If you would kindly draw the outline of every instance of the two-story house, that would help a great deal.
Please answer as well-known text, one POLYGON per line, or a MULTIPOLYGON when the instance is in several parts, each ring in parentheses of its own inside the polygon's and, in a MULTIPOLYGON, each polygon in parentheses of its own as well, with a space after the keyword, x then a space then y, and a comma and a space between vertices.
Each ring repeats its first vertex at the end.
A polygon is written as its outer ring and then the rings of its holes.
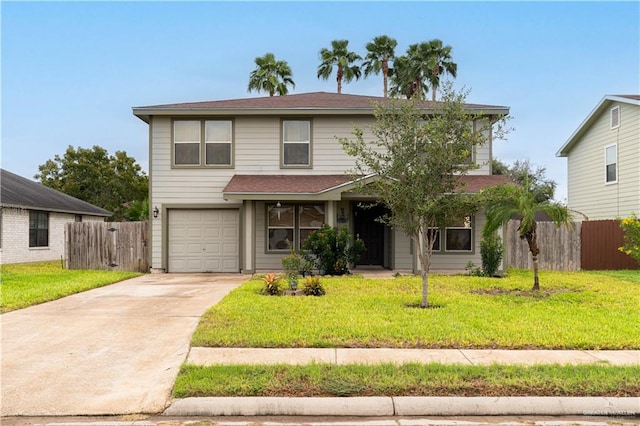
POLYGON ((568 207, 582 213, 591 220, 615 219, 617 217, 627 217, 633 212, 640 214, 640 95, 607 95, 598 104, 555 155, 568 158, 568 207))
MULTIPOLYGON (((337 138, 352 136, 355 124, 366 133, 374 119, 372 102, 384 102, 385 98, 319 92, 281 96, 135 107, 132 113, 149 125, 149 144, 150 208, 156 212, 151 220, 151 270, 174 272, 255 272, 281 269, 281 258, 288 253, 287 241, 298 248, 309 234, 323 225, 346 226, 366 244, 368 250, 359 263, 403 271, 417 271, 416 253, 409 237, 376 221, 381 211, 361 208, 348 172, 354 165, 354 160, 345 154, 337 138)), ((441 229, 433 261, 433 270, 463 270, 469 260, 480 265, 479 240, 484 217, 481 213, 450 228, 441 229)), ((504 176, 491 176, 491 135, 487 133, 488 143, 475 149, 473 159, 480 167, 464 177, 466 191, 477 191, 486 186, 504 182, 504 176)), ((466 104, 467 110, 489 120, 508 114, 508 107, 466 104)), ((435 104, 424 102, 426 112, 435 104)))

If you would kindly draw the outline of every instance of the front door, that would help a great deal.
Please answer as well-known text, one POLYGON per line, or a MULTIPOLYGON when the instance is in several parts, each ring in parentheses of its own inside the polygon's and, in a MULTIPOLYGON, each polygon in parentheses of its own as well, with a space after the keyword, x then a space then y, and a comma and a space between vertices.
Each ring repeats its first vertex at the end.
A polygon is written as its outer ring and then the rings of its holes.
POLYGON ((385 233, 385 225, 376 219, 384 215, 385 209, 381 206, 376 206, 369 208, 363 208, 354 203, 354 230, 355 236, 363 241, 366 249, 357 263, 357 265, 383 265, 384 261, 385 233))

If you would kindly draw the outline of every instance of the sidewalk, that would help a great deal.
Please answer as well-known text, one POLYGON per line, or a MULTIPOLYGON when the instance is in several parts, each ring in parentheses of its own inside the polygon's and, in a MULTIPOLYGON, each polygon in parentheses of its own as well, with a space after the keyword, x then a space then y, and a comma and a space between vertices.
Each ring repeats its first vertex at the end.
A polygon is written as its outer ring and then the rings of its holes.
POLYGON ((229 364, 283 364, 302 365, 312 363, 350 364, 403 363, 434 363, 474 365, 511 364, 531 365, 538 364, 566 364, 575 365, 589 363, 601 363, 611 365, 629 365, 640 364, 640 350, 614 351, 576 350, 491 350, 455 349, 398 349, 304 348, 284 348, 280 349, 258 348, 214 348, 192 347, 185 362, 196 365, 229 364))

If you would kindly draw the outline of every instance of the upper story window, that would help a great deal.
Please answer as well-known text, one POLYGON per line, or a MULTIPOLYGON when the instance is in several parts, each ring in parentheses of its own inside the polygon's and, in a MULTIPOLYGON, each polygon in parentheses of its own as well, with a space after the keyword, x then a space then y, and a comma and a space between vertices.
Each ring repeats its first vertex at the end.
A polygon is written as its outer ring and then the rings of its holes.
POLYGON ((613 108, 612 107, 610 114, 610 128, 613 129, 618 128, 620 124, 620 108, 621 107, 617 106, 613 108))
POLYGON ((617 183, 617 145, 610 145, 605 147, 605 183, 617 183))
POLYGON ((282 120, 282 167, 311 167, 311 124, 310 120, 282 120))
POLYGON ((49 215, 47 212, 37 211, 29 211, 29 247, 48 247, 49 231, 49 215))
POLYGON ((173 165, 178 166, 224 166, 229 167, 233 165, 232 155, 233 149, 233 133, 231 120, 175 120, 174 124, 173 141, 173 165))

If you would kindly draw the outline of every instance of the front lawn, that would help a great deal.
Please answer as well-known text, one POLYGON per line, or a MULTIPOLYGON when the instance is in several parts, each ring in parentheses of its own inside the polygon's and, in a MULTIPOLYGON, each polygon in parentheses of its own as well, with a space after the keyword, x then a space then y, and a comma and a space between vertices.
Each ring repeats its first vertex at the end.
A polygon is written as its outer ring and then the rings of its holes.
POLYGON ((386 279, 366 279, 356 276, 349 277, 321 278, 328 294, 321 297, 264 296, 258 293, 263 283, 258 277, 235 290, 203 316, 192 340, 192 346, 265 347, 374 347, 435 348, 578 349, 640 349, 640 286, 633 273, 619 278, 596 272, 540 272, 541 292, 531 293, 532 273, 528 271, 511 270, 506 278, 498 279, 463 276, 430 276, 430 309, 420 309, 421 282, 419 277, 408 276, 386 279))
POLYGON ((132 272, 82 270, 71 270, 63 269, 59 261, 43 262, 1 265, 0 269, 1 277, 0 297, 1 303, 0 309, 2 313, 57 299, 66 296, 138 276, 143 274, 132 272))
POLYGON ((178 398, 213 396, 269 396, 292 397, 377 396, 595 396, 632 397, 640 394, 640 366, 615 367, 602 365, 580 365, 576 366, 542 365, 528 367, 508 365, 473 366, 432 364, 374 365, 348 365, 313 364, 302 366, 214 366, 206 367, 187 365, 182 367, 172 394, 178 398))

